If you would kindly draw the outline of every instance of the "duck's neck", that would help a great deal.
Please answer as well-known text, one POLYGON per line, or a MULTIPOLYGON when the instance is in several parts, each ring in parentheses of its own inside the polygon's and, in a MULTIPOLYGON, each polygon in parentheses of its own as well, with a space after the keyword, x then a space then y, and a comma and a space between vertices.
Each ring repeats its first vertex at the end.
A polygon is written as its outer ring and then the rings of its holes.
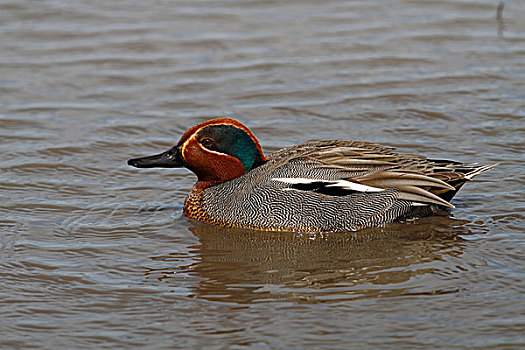
POLYGON ((209 187, 217 185, 225 181, 200 181, 200 180, 194 185, 193 190, 196 191, 200 191, 204 190, 209 187))

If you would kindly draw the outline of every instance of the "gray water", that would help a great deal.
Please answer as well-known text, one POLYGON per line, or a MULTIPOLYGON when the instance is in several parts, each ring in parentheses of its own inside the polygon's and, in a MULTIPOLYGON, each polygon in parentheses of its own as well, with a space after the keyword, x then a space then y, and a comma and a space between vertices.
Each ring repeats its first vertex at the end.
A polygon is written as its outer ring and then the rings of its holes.
POLYGON ((498 18, 496 1, 139 1, 8 1, 0 1, 0 319, 0 349, 132 348, 283 349, 441 348, 446 349, 525 348, 524 219, 525 1, 507 1, 498 18), (191 222, 180 214, 184 199, 196 178, 185 169, 137 169, 126 166, 128 157, 157 153, 174 144, 189 126, 216 116, 237 117, 254 131, 266 152, 313 139, 355 139, 387 144, 406 152, 462 161, 501 164, 465 186, 453 201, 457 208, 449 215, 346 234, 302 235, 227 230, 191 222))

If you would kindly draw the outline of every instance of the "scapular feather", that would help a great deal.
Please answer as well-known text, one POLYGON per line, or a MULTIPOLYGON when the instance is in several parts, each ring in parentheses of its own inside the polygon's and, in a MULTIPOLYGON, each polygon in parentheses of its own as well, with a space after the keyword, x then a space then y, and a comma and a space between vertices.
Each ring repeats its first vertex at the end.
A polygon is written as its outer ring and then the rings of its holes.
POLYGON ((400 191, 400 195, 398 198, 417 202, 438 204, 450 208, 454 208, 453 205, 434 194, 428 191, 418 187, 412 186, 400 186, 396 188, 400 191), (418 199, 408 199, 411 198, 417 198, 418 199))

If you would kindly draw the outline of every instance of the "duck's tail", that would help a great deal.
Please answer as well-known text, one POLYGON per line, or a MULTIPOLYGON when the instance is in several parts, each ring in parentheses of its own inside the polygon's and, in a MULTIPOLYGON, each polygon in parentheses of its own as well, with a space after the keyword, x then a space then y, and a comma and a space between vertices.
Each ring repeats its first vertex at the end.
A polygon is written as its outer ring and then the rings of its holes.
POLYGON ((453 198, 462 186, 467 182, 472 180, 476 176, 493 168, 499 164, 499 163, 489 165, 465 164, 456 167, 452 172, 448 173, 444 172, 434 174, 434 175, 453 187, 453 190, 442 190, 430 191, 432 192, 444 200, 449 201, 453 198))
POLYGON ((496 166, 500 164, 499 163, 495 163, 495 164, 480 166, 465 174, 465 178, 468 180, 470 180, 474 177, 486 171, 490 170, 496 166))

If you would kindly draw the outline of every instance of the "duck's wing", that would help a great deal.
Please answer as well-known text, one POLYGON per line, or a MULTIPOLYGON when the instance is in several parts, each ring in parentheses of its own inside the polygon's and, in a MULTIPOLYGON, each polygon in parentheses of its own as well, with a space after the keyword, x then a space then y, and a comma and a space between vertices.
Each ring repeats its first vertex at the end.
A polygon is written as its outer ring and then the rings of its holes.
POLYGON ((492 168, 495 165, 485 166, 472 165, 444 160, 432 160, 420 155, 403 154, 395 153, 394 148, 367 142, 353 141, 337 141, 318 141, 305 143, 273 153, 269 157, 277 167, 292 163, 308 164, 309 170, 306 177, 303 171, 294 176, 277 178, 274 180, 288 183, 294 189, 317 192, 322 194, 340 196, 358 192, 373 192, 382 191, 389 188, 396 188, 398 192, 398 199, 406 200, 421 205, 435 204, 452 208, 454 206, 448 202, 465 182, 477 175, 492 168))

